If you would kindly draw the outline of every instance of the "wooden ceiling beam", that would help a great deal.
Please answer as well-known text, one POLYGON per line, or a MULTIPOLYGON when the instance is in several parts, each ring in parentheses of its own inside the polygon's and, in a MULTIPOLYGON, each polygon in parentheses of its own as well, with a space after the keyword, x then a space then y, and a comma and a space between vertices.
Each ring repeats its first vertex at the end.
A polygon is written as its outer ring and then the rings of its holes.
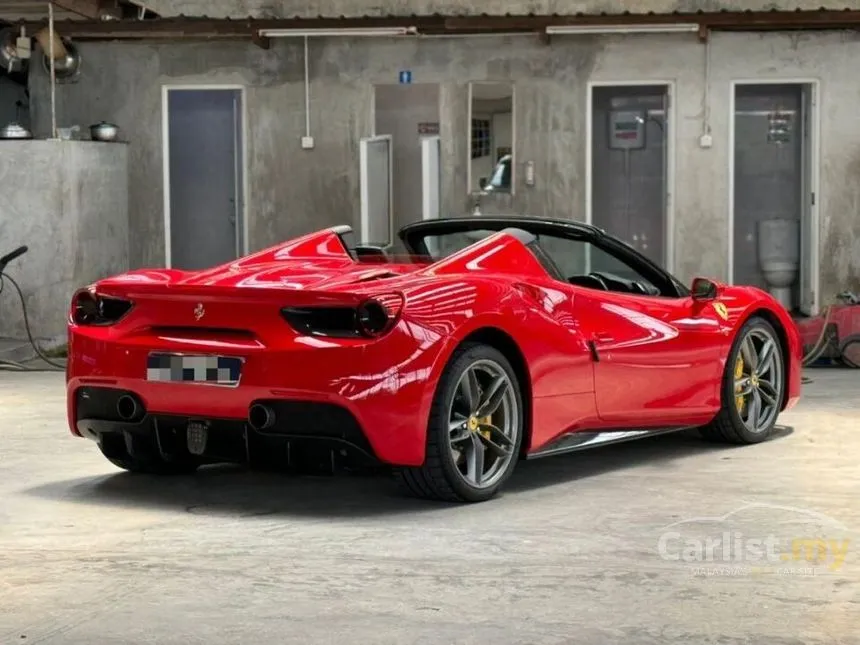
MULTIPOLYGON (((698 37, 705 41, 710 31, 728 30, 860 29, 860 10, 832 11, 821 10, 788 12, 725 12, 717 13, 594 15, 545 16, 425 16, 403 17, 248 19, 238 20, 182 17, 141 20, 128 19, 107 21, 94 19, 58 22, 57 27, 65 37, 83 40, 150 39, 248 39, 265 48, 268 43, 257 35, 262 29, 322 29, 392 27, 415 27, 420 35, 464 35, 484 33, 527 33, 544 34, 548 26, 618 27, 624 25, 657 27, 661 25, 694 24, 699 26, 698 37)), ((64 6, 80 2, 91 4, 97 0, 60 0, 64 6)), ((30 28, 41 28, 46 21, 26 23, 30 28)))
POLYGON ((260 36, 258 30, 253 30, 251 36, 253 43, 262 49, 267 50, 271 48, 271 39, 263 36, 260 36))
POLYGON ((446 29, 451 32, 490 31, 543 31, 550 26, 587 26, 591 27, 644 26, 683 24, 687 23, 700 25, 706 29, 783 29, 806 28, 836 28, 860 25, 860 11, 852 10, 837 11, 818 10, 788 12, 770 11, 754 12, 750 11, 707 13, 703 12, 663 14, 613 14, 534 16, 460 16, 445 18, 446 29))
POLYGON ((99 0, 53 0, 54 5, 68 11, 89 19, 96 20, 100 19, 102 9, 104 4, 99 0))

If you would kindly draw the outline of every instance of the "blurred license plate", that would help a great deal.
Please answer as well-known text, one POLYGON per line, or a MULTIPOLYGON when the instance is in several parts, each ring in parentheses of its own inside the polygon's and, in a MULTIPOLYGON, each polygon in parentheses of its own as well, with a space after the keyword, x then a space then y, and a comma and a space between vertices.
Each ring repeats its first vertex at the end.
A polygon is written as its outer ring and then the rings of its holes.
POLYGON ((161 353, 149 353, 147 367, 147 380, 161 382, 197 383, 233 386, 238 385, 241 374, 242 359, 234 357, 161 353))

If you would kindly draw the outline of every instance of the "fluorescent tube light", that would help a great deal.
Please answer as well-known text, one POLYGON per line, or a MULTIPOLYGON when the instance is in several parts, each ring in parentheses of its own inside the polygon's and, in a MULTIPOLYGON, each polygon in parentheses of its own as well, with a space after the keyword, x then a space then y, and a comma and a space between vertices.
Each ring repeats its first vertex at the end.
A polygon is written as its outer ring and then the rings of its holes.
POLYGON ((546 34, 551 35, 600 34, 622 34, 645 33, 676 33, 699 32, 699 24, 677 23, 679 24, 605 25, 563 25, 546 27, 546 34))
POLYGON ((417 27, 381 27, 377 28, 343 28, 299 29, 263 29, 258 32, 261 37, 303 37, 326 36, 333 37, 344 36, 363 37, 408 35, 417 33, 417 27))

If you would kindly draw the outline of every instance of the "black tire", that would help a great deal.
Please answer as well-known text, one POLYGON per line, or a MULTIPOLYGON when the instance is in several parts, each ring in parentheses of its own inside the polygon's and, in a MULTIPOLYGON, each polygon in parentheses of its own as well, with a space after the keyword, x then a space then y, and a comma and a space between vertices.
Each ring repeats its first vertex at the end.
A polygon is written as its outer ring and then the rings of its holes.
POLYGON ((409 495, 425 499, 472 503, 487 501, 495 496, 513 472, 519 457, 524 431, 522 388, 510 363, 500 351, 488 345, 477 343, 466 343, 455 351, 443 373, 433 400, 427 429, 425 462, 422 466, 395 469, 395 474, 401 486, 409 495), (510 380, 512 394, 516 401, 516 414, 512 422, 516 424, 516 435, 510 448, 512 455, 497 480, 490 486, 478 488, 470 484, 457 467, 449 445, 449 411, 454 400, 459 381, 466 371, 480 361, 491 361, 503 370, 510 380))
POLYGON ((843 340, 840 346, 840 361, 847 367, 855 369, 860 368, 860 334, 855 334, 843 340))
POLYGON ((772 435, 778 416, 778 411, 766 428, 755 433, 745 425, 736 401, 735 382, 735 369, 744 341, 753 333, 758 335, 765 334, 775 343, 774 356, 776 363, 775 369, 780 370, 782 376, 776 398, 781 409, 787 382, 787 376, 782 346, 774 327, 765 319, 756 316, 749 319, 738 334, 727 359, 721 385, 721 409, 714 419, 699 430, 704 438, 717 442, 742 445, 759 443, 767 439, 772 435))
POLYGON ((143 438, 134 438, 135 455, 131 456, 128 451, 126 441, 122 434, 103 435, 99 443, 99 447, 103 455, 115 466, 132 473, 160 475, 181 475, 194 473, 200 465, 199 461, 187 455, 179 456, 169 461, 164 460, 143 438))

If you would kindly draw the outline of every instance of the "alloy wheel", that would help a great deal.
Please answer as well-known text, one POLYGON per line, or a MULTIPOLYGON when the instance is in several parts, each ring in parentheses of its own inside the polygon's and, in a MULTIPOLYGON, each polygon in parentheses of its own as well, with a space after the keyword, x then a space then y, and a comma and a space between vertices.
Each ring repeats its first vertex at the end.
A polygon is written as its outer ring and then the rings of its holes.
POLYGON ((777 339, 766 330, 761 328, 754 328, 749 331, 742 342, 735 363, 733 377, 735 404, 740 419, 747 430, 753 433, 760 433, 766 431, 771 427, 780 411, 783 391, 783 371, 779 344, 777 339))
POLYGON ((491 487, 503 476, 513 458, 520 428, 516 394, 510 377, 504 368, 493 360, 483 359, 471 364, 462 374, 457 384, 448 415, 448 445, 456 468, 463 480, 472 487, 482 489, 491 487))

